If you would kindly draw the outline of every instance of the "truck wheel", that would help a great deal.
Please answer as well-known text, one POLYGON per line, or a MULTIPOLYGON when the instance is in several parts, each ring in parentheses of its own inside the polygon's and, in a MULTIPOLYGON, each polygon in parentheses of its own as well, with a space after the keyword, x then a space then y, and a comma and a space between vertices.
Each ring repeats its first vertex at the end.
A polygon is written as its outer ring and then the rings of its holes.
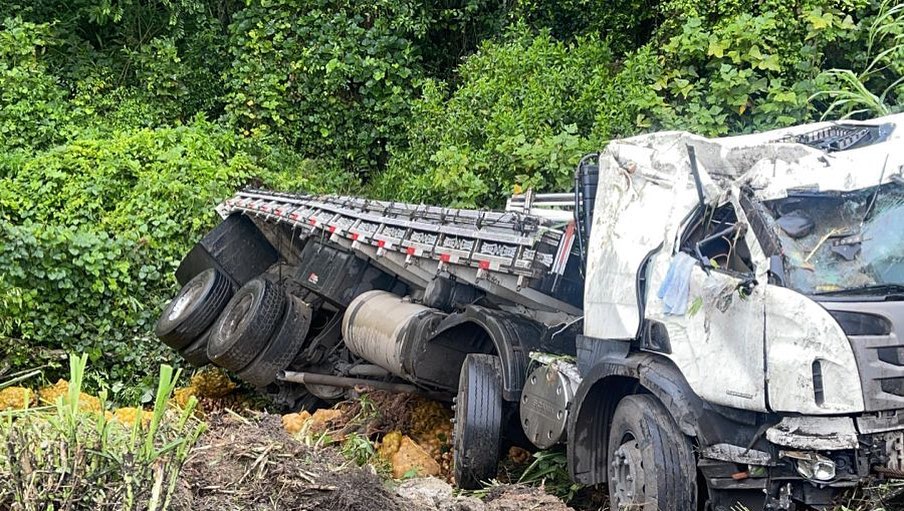
POLYGON ((288 367, 303 346, 311 324, 312 312, 311 307, 299 298, 287 296, 287 307, 281 323, 274 336, 260 354, 245 368, 237 373, 238 377, 256 387, 263 387, 275 381, 277 374, 288 367))
POLYGON ((251 280, 238 290, 212 328, 207 348, 207 356, 214 364, 236 372, 242 371, 261 352, 277 327, 285 308, 286 297, 279 286, 263 278, 259 277, 251 280))
POLYGON ((202 272, 190 280, 164 309, 155 326, 155 334, 167 345, 177 350, 185 348, 205 332, 213 323, 232 297, 232 290, 229 278, 215 269, 211 268, 202 272))
POLYGON ((680 430, 666 409, 654 397, 647 395, 633 395, 622 398, 615 411, 609 435, 608 449, 609 493, 612 510, 677 511, 697 509, 696 472, 691 442, 680 430))
POLYGON ((482 483, 496 477, 500 450, 503 412, 502 398, 501 364, 498 356, 483 354, 468 354, 461 369, 458 392, 456 400, 455 424, 453 434, 453 447, 454 475, 459 487, 465 489, 478 489, 482 487, 482 483))
POLYGON ((181 356, 190 364, 195 367, 202 367, 209 364, 210 360, 207 356, 207 346, 210 333, 210 328, 208 330, 182 350, 180 352, 181 356))

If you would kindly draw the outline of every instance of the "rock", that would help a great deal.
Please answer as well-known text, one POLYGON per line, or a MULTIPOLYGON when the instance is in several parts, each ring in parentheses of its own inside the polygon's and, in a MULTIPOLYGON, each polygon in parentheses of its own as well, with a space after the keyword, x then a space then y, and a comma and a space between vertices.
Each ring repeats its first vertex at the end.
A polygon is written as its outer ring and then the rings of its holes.
POLYGON ((403 436, 398 451, 393 454, 390 460, 392 467, 393 478, 399 479, 405 476, 413 473, 419 476, 435 476, 440 474, 441 468, 437 462, 422 448, 408 436, 403 436))
POLYGON ((453 489, 451 485, 439 479, 432 477, 410 479, 404 482, 396 489, 397 494, 404 499, 409 500, 415 505, 434 509, 438 508, 448 501, 453 499, 453 489))
POLYGON ((396 492, 400 497, 409 501, 412 509, 434 509, 440 511, 485 511, 485 505, 479 499, 472 497, 456 497, 451 485, 442 480, 432 477, 411 479, 404 482, 397 488, 396 492))
POLYGON ((480 500, 474 497, 458 497, 456 498, 445 502, 438 507, 438 511, 486 511, 486 505, 480 500))

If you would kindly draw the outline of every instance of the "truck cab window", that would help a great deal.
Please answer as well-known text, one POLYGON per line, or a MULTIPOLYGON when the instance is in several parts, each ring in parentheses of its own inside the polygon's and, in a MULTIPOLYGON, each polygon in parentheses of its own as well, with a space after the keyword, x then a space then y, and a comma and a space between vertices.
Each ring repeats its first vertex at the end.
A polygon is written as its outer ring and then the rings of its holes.
POLYGON ((739 223, 737 214, 732 203, 727 203, 716 208, 707 208, 703 214, 698 213, 686 229, 681 242, 681 250, 701 260, 701 264, 705 264, 714 269, 743 274, 751 274, 754 269, 749 248, 745 240, 746 224, 739 223))

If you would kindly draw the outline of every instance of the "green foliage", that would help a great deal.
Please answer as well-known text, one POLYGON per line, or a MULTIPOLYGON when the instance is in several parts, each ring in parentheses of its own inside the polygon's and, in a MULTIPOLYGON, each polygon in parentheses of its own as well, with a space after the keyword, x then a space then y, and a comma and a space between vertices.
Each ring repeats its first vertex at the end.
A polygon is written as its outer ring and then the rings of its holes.
MULTIPOLYGON (((127 131, 109 138, 85 138, 38 154, 24 161, 10 162, 0 173, 0 266, 5 269, 0 281, 0 336, 33 346, 28 354, 37 360, 19 360, 19 365, 44 363, 54 349, 87 353, 111 381, 126 383, 132 393, 141 392, 140 383, 148 384, 150 366, 171 356, 149 333, 162 305, 175 291, 172 273, 185 253, 217 220, 212 207, 250 179, 278 183, 281 187, 321 190, 316 182, 290 168, 273 172, 255 162, 270 163, 255 156, 256 148, 232 134, 201 120, 180 128, 127 131)), ((340 182, 333 178, 329 186, 338 186, 340 182)))
POLYGON ((381 0, 360 2, 341 0, 263 0, 251 4, 235 16, 230 46, 234 61, 228 73, 226 101, 229 122, 246 134, 271 135, 298 148, 302 154, 317 158, 330 157, 341 162, 346 168, 369 170, 379 168, 386 158, 385 145, 398 141, 407 116, 409 103, 416 93, 420 73, 418 51, 412 41, 425 33, 428 19, 419 2, 381 0))
POLYGON ((148 392, 153 378, 146 368, 171 356, 150 334, 157 311, 175 291, 171 272, 188 247, 216 220, 211 206, 247 182, 286 190, 355 193, 457 206, 498 206, 515 186, 561 191, 570 189, 573 166, 583 153, 599 149, 610 139, 658 129, 688 129, 707 135, 743 133, 807 121, 822 114, 860 117, 899 110, 904 103, 901 5, 891 0, 642 0, 492 1, 334 0, 12 0, 0 6, 0 332, 0 356, 16 368, 52 363, 65 351, 86 352, 126 399, 148 392))
POLYGON ((167 402, 180 375, 167 365, 160 368, 154 408, 149 421, 136 418, 131 426, 107 420, 104 409, 90 411, 79 404, 87 357, 71 355, 69 392, 50 407, 0 412, 0 441, 5 447, 0 453, 0 507, 7 509, 40 510, 45 509, 167 509, 176 491, 180 469, 190 450, 206 426, 191 417, 196 401, 192 397, 185 410, 170 409, 167 402))
POLYGON ((665 126, 687 129, 706 135, 749 132, 789 125, 811 117, 811 107, 807 99, 816 89, 815 80, 824 45, 842 37, 853 28, 852 22, 833 13, 814 10, 805 14, 806 35, 798 41, 788 41, 786 33, 788 23, 779 21, 772 12, 756 16, 743 14, 726 19, 708 30, 699 18, 692 18, 685 23, 680 34, 672 38, 663 48, 664 74, 652 85, 673 111, 662 116, 665 126))
POLYGON ((524 471, 517 482, 530 485, 541 485, 550 493, 568 502, 574 499, 577 493, 583 486, 572 481, 568 473, 566 452, 559 450, 543 450, 533 454, 534 460, 524 471))
POLYGON ((895 4, 889 0, 884 0, 880 5, 878 13, 869 21, 866 32, 866 57, 870 60, 863 70, 857 73, 849 69, 832 68, 821 73, 821 77, 826 81, 826 88, 813 95, 813 99, 824 96, 834 99, 823 114, 823 119, 837 113, 845 118, 867 114, 879 116, 899 111, 904 107, 904 47, 904 4, 895 4))
POLYGON ((50 25, 46 23, 38 24, 23 21, 19 18, 6 18, 0 31, 0 146, 6 149, 44 147, 61 140, 69 116, 65 91, 54 77, 48 73, 42 57, 47 48, 57 43, 52 36, 50 25))
POLYGON ((414 102, 407 132, 407 146, 394 147, 390 166, 373 184, 373 193, 389 197, 462 206, 498 204, 518 184, 543 189, 568 188, 574 165, 583 153, 595 145, 587 138, 595 113, 599 86, 608 78, 611 58, 607 45, 597 40, 583 39, 572 44, 557 42, 547 33, 534 38, 522 24, 509 34, 506 41, 484 44, 478 53, 468 58, 459 69, 460 86, 449 94, 441 83, 430 81, 425 84, 423 97, 414 102))
POLYGON ((659 20, 658 0, 568 0, 560 1, 538 0, 521 0, 514 5, 512 16, 516 19, 523 19, 532 27, 549 30, 554 37, 563 40, 569 40, 582 36, 592 36, 606 39, 614 51, 619 54, 625 53, 638 48, 648 42, 659 20))

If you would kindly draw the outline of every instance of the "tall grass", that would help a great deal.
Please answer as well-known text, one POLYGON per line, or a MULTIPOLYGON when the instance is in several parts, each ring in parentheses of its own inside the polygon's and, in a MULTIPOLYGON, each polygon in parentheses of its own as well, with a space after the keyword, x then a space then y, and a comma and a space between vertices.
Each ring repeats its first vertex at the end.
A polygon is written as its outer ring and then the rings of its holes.
POLYGON ((205 426, 192 416, 197 402, 193 397, 183 410, 168 405, 180 373, 169 366, 161 366, 154 408, 148 421, 139 414, 130 426, 108 419, 104 393, 100 394, 101 410, 88 410, 82 403, 81 387, 88 357, 71 356, 68 394, 58 397, 55 406, 0 412, 0 510, 80 510, 134 509, 163 510, 171 505, 181 467, 205 426))
MULTIPOLYGON (((904 75, 895 77, 896 66, 901 66, 900 58, 904 58, 904 4, 897 0, 883 0, 877 16, 869 26, 867 36, 867 67, 858 73, 848 69, 832 69, 821 72, 821 77, 834 88, 816 93, 810 99, 826 96, 833 100, 821 117, 825 119, 837 115, 844 119, 862 115, 872 115, 879 116, 891 114, 901 109, 902 105, 893 103, 892 98, 901 93, 897 90, 904 84, 904 75)), ((894 102, 900 102, 902 98, 897 97, 894 102)))

